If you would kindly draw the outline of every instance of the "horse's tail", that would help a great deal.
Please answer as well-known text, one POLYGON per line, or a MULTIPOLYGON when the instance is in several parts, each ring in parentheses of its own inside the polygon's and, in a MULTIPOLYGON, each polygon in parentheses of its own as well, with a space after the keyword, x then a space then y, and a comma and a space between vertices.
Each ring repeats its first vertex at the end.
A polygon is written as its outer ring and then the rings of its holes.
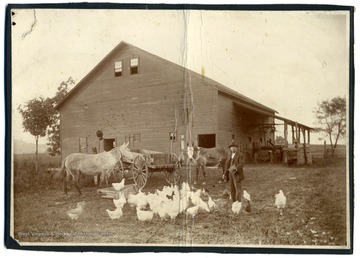
POLYGON ((62 165, 60 169, 56 172, 55 177, 56 178, 60 179, 61 178, 65 178, 66 174, 65 164, 66 158, 65 158, 62 163, 62 165))
POLYGON ((66 198, 68 196, 68 192, 67 177, 67 172, 65 163, 67 159, 68 158, 65 158, 62 163, 62 165, 58 172, 59 179, 61 177, 63 180, 63 187, 65 195, 66 198))

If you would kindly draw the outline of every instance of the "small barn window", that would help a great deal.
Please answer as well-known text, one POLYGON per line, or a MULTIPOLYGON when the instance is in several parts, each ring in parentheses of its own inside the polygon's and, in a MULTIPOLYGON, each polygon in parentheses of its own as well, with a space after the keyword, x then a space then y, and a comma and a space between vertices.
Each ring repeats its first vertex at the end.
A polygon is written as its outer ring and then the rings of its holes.
POLYGON ((134 133, 126 135, 125 136, 125 142, 129 142, 131 147, 132 146, 134 146, 132 145, 136 142, 141 142, 141 134, 139 131, 138 133, 134 133))
POLYGON ((79 152, 82 153, 87 153, 87 137, 80 137, 79 140, 79 152))
POLYGON ((121 76, 122 76, 122 61, 116 61, 115 63, 114 72, 116 77, 121 76))
POLYGON ((132 58, 130 61, 130 74, 138 74, 139 72, 139 58, 132 58))

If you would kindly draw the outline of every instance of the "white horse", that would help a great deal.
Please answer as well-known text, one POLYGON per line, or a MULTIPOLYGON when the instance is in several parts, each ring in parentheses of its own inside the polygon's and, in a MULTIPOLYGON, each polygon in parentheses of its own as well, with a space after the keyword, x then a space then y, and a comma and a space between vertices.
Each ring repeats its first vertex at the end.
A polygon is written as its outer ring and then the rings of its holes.
POLYGON ((78 181, 79 181, 79 175, 94 176, 101 174, 103 178, 107 178, 121 159, 131 162, 133 161, 134 157, 133 153, 129 150, 128 145, 124 143, 122 146, 116 147, 111 150, 107 152, 103 152, 96 154, 74 153, 67 156, 64 160, 60 169, 59 173, 63 174, 65 178, 64 181, 64 190, 66 197, 68 192, 68 188, 67 184, 70 179, 72 179, 80 195, 81 192, 78 181))

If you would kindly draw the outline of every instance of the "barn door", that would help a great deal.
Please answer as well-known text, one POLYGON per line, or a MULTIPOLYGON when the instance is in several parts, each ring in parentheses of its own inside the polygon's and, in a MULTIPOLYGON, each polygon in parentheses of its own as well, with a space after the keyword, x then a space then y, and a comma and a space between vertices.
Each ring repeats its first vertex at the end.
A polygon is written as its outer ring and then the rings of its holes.
POLYGON ((115 138, 111 138, 107 139, 103 139, 104 149, 104 151, 108 151, 112 150, 115 146, 115 138))
POLYGON ((216 147, 216 135, 214 134, 205 134, 201 135, 198 135, 198 145, 199 147, 210 148, 216 147))

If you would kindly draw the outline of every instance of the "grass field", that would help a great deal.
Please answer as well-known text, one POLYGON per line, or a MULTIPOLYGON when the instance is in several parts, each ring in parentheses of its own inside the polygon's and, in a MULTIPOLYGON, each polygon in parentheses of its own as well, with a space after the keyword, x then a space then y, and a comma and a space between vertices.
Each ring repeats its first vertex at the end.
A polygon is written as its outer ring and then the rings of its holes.
MULTIPOLYGON (((213 199, 218 199, 223 205, 210 213, 200 213, 193 220, 180 213, 174 222, 161 220, 156 218, 146 224, 137 219, 135 210, 126 204, 123 209, 124 215, 118 220, 111 220, 105 210, 115 208, 111 200, 97 197, 96 187, 90 185, 90 178, 83 187, 83 196, 78 196, 74 188, 70 189, 70 199, 65 199, 61 182, 51 178, 46 178, 53 181, 47 185, 28 182, 29 187, 14 191, 14 238, 21 242, 79 243, 128 245, 133 244, 157 244, 181 246, 200 245, 243 246, 254 245, 260 247, 267 247, 275 245, 296 246, 332 246, 343 247, 349 245, 347 240, 346 171, 345 159, 338 158, 324 161, 315 161, 314 165, 309 167, 289 167, 281 165, 248 165, 244 168, 245 178, 241 185, 250 193, 252 200, 252 213, 243 212, 238 216, 233 216, 228 198, 222 196, 227 184, 217 182, 222 173, 215 169, 208 169, 208 181, 205 187, 213 199), (274 196, 281 188, 288 198, 287 207, 281 217, 274 206, 274 196), (78 220, 70 220, 66 213, 68 209, 74 207, 78 201, 86 201, 85 211, 78 220)), ((153 192, 167 184, 162 173, 152 173, 143 192, 153 192)), ((17 172, 26 170, 19 162, 17 172)), ((132 179, 128 179, 126 184, 133 184, 132 179)))

